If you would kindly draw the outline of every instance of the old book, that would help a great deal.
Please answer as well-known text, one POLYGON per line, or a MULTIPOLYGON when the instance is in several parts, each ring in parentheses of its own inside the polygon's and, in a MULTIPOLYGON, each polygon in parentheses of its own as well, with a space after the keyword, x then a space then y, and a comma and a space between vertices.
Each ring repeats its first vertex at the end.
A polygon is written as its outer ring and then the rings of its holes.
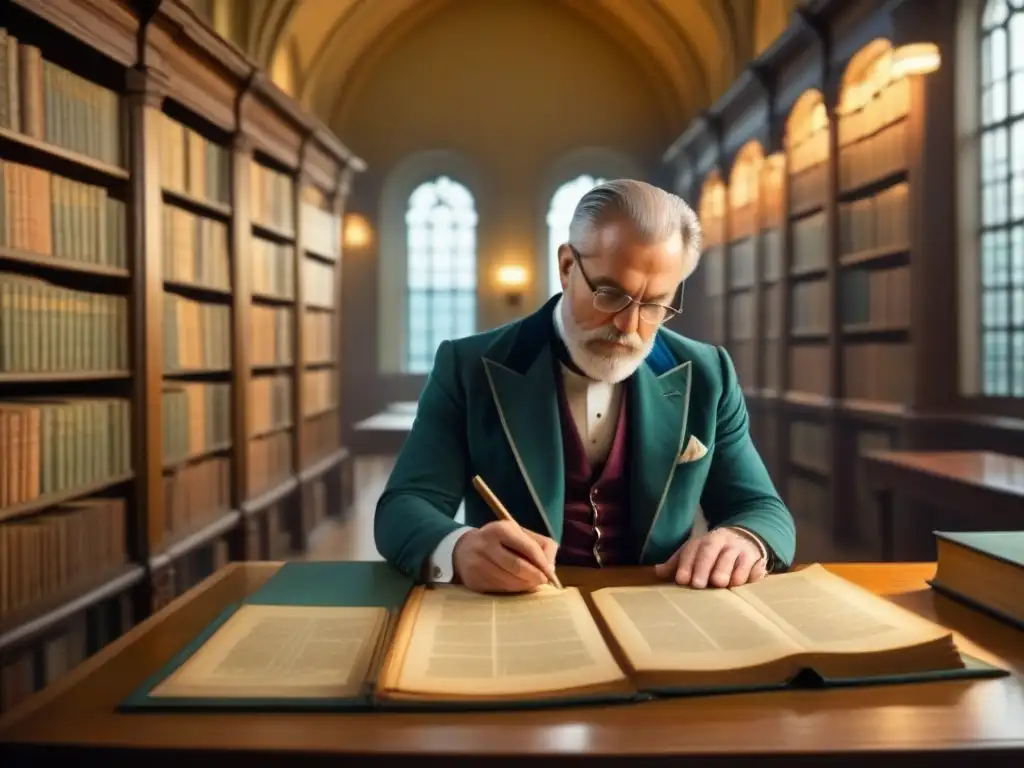
POLYGON ((935 532, 937 556, 936 574, 930 585, 938 592, 991 615, 1024 630, 1024 531, 935 532))
MULTIPOLYGON (((515 708, 648 699, 659 696, 781 688, 809 683, 821 686, 996 675, 1005 673, 961 656, 951 633, 816 566, 737 588, 696 590, 673 585, 610 587, 586 595, 580 589, 547 587, 522 595, 481 595, 456 585, 390 587, 390 597, 376 597, 364 582, 357 598, 345 598, 345 583, 332 579, 293 593, 299 604, 289 604, 287 589, 277 588, 272 599, 252 598, 204 634, 126 702, 123 709, 176 708, 515 708), (338 600, 310 600, 310 595, 328 588, 339 590, 338 600)), ((304 584, 303 569, 337 564, 288 564, 291 591, 304 584)), ((369 569, 368 583, 393 577, 369 569)), ((350 569, 374 564, 345 563, 350 569)))

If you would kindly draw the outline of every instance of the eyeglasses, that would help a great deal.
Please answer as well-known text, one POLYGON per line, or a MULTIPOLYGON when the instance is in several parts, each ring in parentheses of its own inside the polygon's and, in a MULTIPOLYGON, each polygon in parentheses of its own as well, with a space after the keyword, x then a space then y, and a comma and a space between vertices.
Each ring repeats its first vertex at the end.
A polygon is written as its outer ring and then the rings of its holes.
POLYGON ((674 308, 658 303, 638 301, 628 294, 618 289, 605 286, 596 286, 587 275, 583 267, 581 255, 573 246, 569 245, 582 277, 593 294, 593 306, 600 312, 613 315, 617 314, 633 304, 638 306, 641 320, 652 325, 660 325, 680 314, 682 307, 674 308))

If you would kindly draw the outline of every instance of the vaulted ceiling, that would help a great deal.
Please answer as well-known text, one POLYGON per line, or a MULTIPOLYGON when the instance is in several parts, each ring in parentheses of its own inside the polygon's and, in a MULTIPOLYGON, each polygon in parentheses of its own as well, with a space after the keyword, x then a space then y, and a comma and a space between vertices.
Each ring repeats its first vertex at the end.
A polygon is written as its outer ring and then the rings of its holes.
MULTIPOLYGON (((329 123, 333 123, 339 109, 372 62, 421 23, 454 2, 487 2, 488 0, 193 0, 193 5, 272 73, 278 84, 329 123)), ((561 3, 598 28, 637 59, 672 110, 677 121, 684 122, 719 96, 748 62, 786 27, 792 9, 800 0, 550 0, 561 3)))

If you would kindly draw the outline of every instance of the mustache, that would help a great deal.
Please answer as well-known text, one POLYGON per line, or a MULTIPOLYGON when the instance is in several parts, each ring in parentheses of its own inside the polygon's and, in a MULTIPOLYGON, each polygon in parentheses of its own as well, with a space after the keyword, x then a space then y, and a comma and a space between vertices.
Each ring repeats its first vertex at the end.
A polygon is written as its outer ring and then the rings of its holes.
POLYGON ((624 333, 620 332, 614 325, 606 325, 586 332, 584 341, 605 341, 617 343, 630 348, 634 351, 643 351, 644 344, 640 336, 636 332, 624 333))

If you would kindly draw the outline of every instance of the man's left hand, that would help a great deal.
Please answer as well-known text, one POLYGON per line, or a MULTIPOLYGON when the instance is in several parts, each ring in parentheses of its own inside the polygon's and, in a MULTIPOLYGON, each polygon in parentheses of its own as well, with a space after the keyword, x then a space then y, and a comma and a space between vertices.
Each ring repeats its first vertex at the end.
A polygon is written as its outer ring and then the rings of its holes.
POLYGON ((737 586, 762 579, 766 573, 766 564, 756 543, 742 534, 726 528, 712 530, 700 537, 688 541, 674 553, 669 560, 656 566, 655 571, 659 578, 695 588, 737 586))

